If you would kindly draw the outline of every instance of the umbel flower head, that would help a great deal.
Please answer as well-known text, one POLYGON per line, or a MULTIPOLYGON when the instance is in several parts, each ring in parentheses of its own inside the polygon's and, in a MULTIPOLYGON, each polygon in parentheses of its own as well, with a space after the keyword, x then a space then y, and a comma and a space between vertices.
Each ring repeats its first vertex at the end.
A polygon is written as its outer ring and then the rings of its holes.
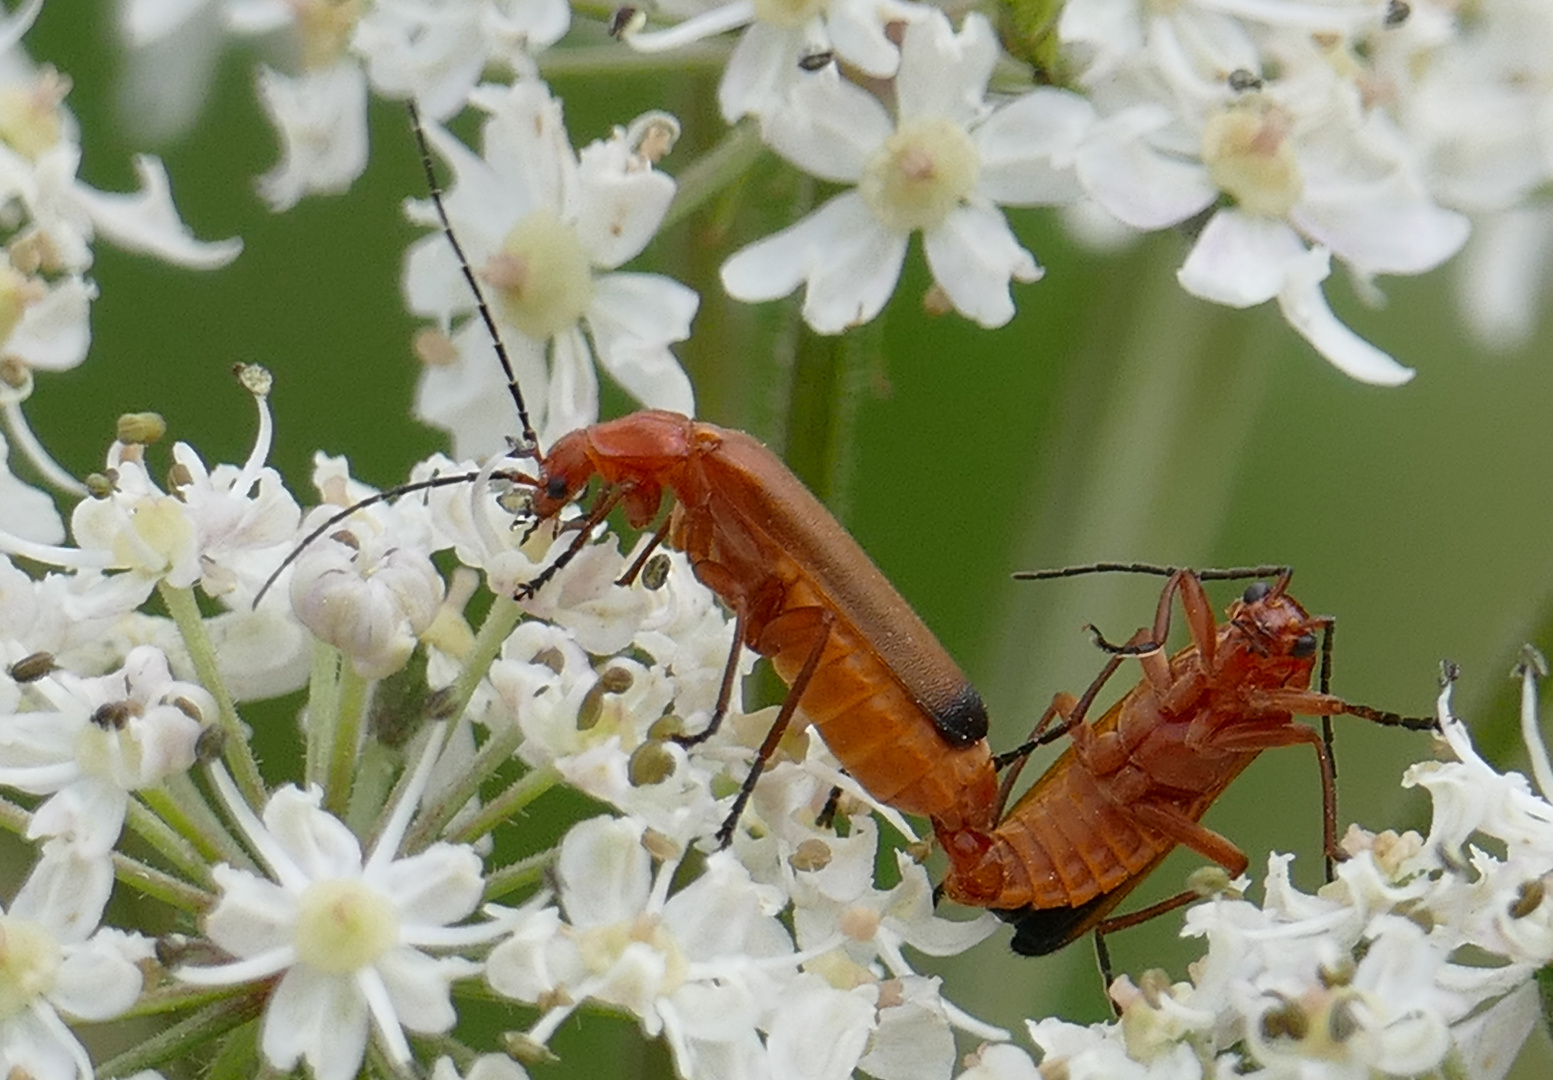
POLYGON ((457 1018, 447 993, 451 982, 478 973, 479 964, 454 956, 431 956, 419 950, 490 942, 504 932, 495 921, 452 927, 473 913, 482 895, 481 861, 470 847, 438 843, 409 857, 395 858, 414 806, 427 784, 444 732, 438 727, 428 733, 426 749, 370 854, 364 859, 358 841, 341 821, 321 809, 322 791, 282 787, 269 798, 262 822, 252 814, 224 771, 217 767, 211 776, 228 809, 271 877, 220 864, 212 871, 221 896, 204 923, 209 941, 237 958, 229 964, 179 967, 173 974, 186 982, 208 986, 251 982, 280 975, 266 1006, 260 1049, 275 1068, 289 1069, 305 1058, 318 1080, 348 1080, 359 1071, 371 1023, 395 1065, 407 1065, 412 1057, 402 1029, 434 1033, 449 1030, 457 1018))

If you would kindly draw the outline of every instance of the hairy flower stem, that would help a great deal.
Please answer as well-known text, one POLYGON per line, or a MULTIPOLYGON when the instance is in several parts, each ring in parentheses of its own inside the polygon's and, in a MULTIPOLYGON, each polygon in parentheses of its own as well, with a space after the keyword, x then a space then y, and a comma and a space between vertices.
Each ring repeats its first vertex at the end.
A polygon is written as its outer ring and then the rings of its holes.
POLYGON ((675 195, 666 213, 661 228, 666 229, 693 213, 715 196, 746 175, 769 152, 761 140, 758 125, 752 122, 743 122, 731 128, 721 140, 680 174, 675 195))
POLYGON ((641 53, 622 48, 616 44, 570 48, 549 53, 540 62, 541 73, 546 78, 597 77, 602 74, 619 75, 673 73, 677 74, 714 73, 728 60, 729 48, 717 42, 704 42, 691 45, 673 52, 641 53))
POLYGON ((481 681, 500 652, 503 644, 522 618, 522 611, 513 599, 504 595, 498 595, 493 603, 466 658, 462 669, 452 688, 453 695, 446 718, 455 721, 460 717, 481 681))
POLYGON ((241 996, 213 1004, 137 1043, 132 1049, 98 1066, 97 1076, 127 1076, 139 1071, 184 1058, 201 1046, 258 1017, 266 1000, 265 994, 247 993, 241 996))
POLYGON ((344 818, 359 759, 358 748, 364 721, 370 681, 358 674, 350 664, 341 664, 339 679, 339 707, 330 741, 328 776, 325 786, 325 806, 331 813, 344 818))
POLYGON ((561 774, 553 767, 548 765, 534 769, 517 780, 460 827, 448 838, 456 843, 472 843, 537 799, 562 779, 561 774))
MULTIPOLYGON (((205 847, 194 842, 145 804, 135 799, 130 799, 125 820, 127 826, 192 881, 202 886, 213 887, 207 853, 201 849, 205 847)), ((150 793, 142 792, 143 798, 150 793)))
MULTIPOLYGON (((211 862, 223 861, 240 866, 251 864, 247 853, 236 838, 227 830, 225 821, 217 814, 204 793, 194 783, 188 773, 169 776, 162 785, 169 797, 169 805, 175 805, 175 812, 186 816, 187 826, 181 826, 170 818, 168 820, 196 845, 209 850, 211 862)), ((148 804, 165 818, 167 815, 160 806, 148 799, 148 804)))
POLYGON ((116 879, 144 895, 158 900, 191 915, 201 915, 212 905, 214 898, 210 893, 131 857, 115 852, 112 857, 116 879))
POLYGON ((323 642, 315 640, 310 671, 305 741, 306 745, 304 776, 305 783, 322 787, 326 776, 325 764, 329 759, 335 720, 338 709, 341 657, 337 650, 323 642))
POLYGON ((547 869, 555 863, 560 849, 548 849, 487 874, 484 900, 491 902, 498 901, 542 881, 547 869))
POLYGON ((263 805, 265 787, 252 754, 247 731, 236 711, 235 705, 221 677, 214 649, 191 589, 171 587, 164 581, 158 583, 158 593, 179 630, 200 682, 217 702, 219 723, 225 736, 223 754, 239 788, 252 805, 263 805))

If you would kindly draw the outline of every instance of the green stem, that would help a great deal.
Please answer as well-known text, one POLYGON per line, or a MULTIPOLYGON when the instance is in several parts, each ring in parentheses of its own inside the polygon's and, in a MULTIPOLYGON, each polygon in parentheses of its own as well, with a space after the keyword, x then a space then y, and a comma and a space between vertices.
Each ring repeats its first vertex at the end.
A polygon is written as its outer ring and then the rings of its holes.
POLYGON ((479 1057, 479 1053, 464 1042, 452 1036, 453 1035, 414 1035, 411 1040, 421 1060, 432 1061, 445 1056, 451 1059, 460 1075, 466 1073, 479 1057))
MULTIPOLYGON (((502 733, 487 740, 455 786, 424 809, 406 837, 404 851, 411 852, 419 850, 431 842, 464 805, 477 795, 481 784, 510 758, 524 737, 517 724, 513 723, 502 733)), ((508 596, 498 596, 482 624, 458 677, 451 689, 452 698, 448 712, 450 733, 467 706, 475 690, 488 671, 506 639, 522 617, 521 608, 508 596)), ((391 805, 397 798, 397 792, 389 800, 391 805)))
POLYGON ((331 736, 331 744, 326 792, 325 809, 341 818, 345 817, 351 786, 358 762, 358 749, 364 720, 369 681, 357 673, 350 663, 342 663, 340 669, 339 692, 339 709, 331 736))
POLYGON ((305 735, 305 755, 304 776, 306 784, 323 786, 325 779, 325 764, 330 758, 332 740, 339 709, 339 682, 342 659, 338 650, 320 640, 315 640, 312 655, 305 735))
POLYGON ((191 773, 182 773, 170 777, 163 783, 183 812, 188 815, 192 826, 207 842, 214 845, 215 851, 211 861, 224 861, 234 866, 251 867, 255 865, 248 852, 231 832, 203 791, 195 783, 191 773))
POLYGON ((112 856, 116 879, 142 894, 159 900, 173 907, 194 915, 202 914, 210 909, 214 900, 211 893, 119 852, 114 852, 112 856))
POLYGON ((483 899, 488 902, 496 902, 513 893, 542 881, 547 868, 554 864, 558 856, 558 849, 549 849, 523 859, 487 874, 483 899))
POLYGON ((365 745, 351 785, 348 813, 345 821, 355 835, 362 837, 375 830, 374 822, 381 822, 395 802, 389 795, 396 769, 402 777, 412 770, 402 768, 405 758, 399 750, 390 748, 373 738, 365 745))
POLYGON ((471 843, 537 799, 561 780, 561 774, 552 766, 547 765, 533 769, 521 777, 469 819, 459 825, 458 829, 447 838, 454 843, 471 843))
POLYGON ((596 79, 600 76, 655 74, 686 75, 717 72, 726 66, 730 53, 728 46, 715 40, 688 45, 670 52, 650 53, 638 52, 620 44, 575 47, 549 50, 540 57, 540 72, 546 80, 573 77, 596 79))
POLYGON ((181 774, 156 787, 137 791, 138 796, 166 825, 195 849, 205 864, 223 861, 244 864, 245 857, 235 843, 209 812, 187 774, 181 774), (198 815, 208 820, 195 821, 196 807, 204 807, 205 813, 198 815), (184 781, 175 789, 170 782, 175 779, 184 781))
POLYGON ((658 229, 662 231, 690 215, 717 194, 747 175, 767 152, 756 125, 752 122, 742 122, 729 130, 718 143, 678 174, 676 193, 658 229))
MULTIPOLYGON (((205 855, 165 821, 137 798, 129 800, 125 824, 187 877, 202 886, 213 886, 210 875, 211 858, 205 855)), ((141 792, 143 798, 149 793, 141 792)))
POLYGON ((133 1048, 98 1066, 95 1076, 99 1078, 124 1077, 143 1070, 188 1057, 199 1047, 258 1017, 268 999, 267 993, 250 990, 242 996, 218 1002, 138 1042, 133 1048))
POLYGON ((855 329, 841 336, 826 337, 802 328, 791 374, 788 425, 785 443, 787 464, 844 523, 856 452, 855 428, 866 372, 881 346, 883 320, 876 320, 867 327, 855 329))
POLYGON ((23 807, 0 796, 0 827, 20 836, 25 836, 31 817, 30 812, 23 807))
POLYGON ((130 1009, 114 1018, 121 1020, 161 1015, 172 1012, 181 1012, 234 998, 234 992, 247 988, 234 986, 209 987, 170 982, 155 989, 145 991, 130 1009))
POLYGON ((233 700, 221 677, 215 651, 191 588, 174 588, 163 581, 158 584, 159 595, 179 630, 200 682, 216 699, 218 710, 218 721, 225 736, 223 755, 239 789, 252 806, 261 807, 265 801, 265 788, 250 746, 246 727, 238 716, 233 700))
POLYGON ((453 698, 447 718, 455 722, 461 717, 479 684, 485 677, 507 638, 522 619, 523 612, 512 598, 502 594, 495 599, 476 637, 457 679, 453 685, 453 698))
POLYGON ((523 741, 523 733, 515 722, 509 724, 503 731, 487 740, 457 783, 423 810, 406 838, 404 850, 410 852, 421 850, 438 837, 463 806, 476 796, 483 781, 509 760, 516 748, 523 741))

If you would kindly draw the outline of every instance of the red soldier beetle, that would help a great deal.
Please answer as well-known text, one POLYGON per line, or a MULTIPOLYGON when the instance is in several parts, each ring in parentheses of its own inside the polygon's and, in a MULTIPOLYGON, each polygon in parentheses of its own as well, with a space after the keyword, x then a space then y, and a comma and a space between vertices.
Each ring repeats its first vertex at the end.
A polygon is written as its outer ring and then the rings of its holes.
POLYGON ((1199 894, 1188 891, 1134 914, 1111 918, 1111 911, 1180 844, 1239 877, 1249 860, 1233 842, 1199 823, 1209 806, 1263 749, 1308 744, 1317 754, 1323 792, 1323 851, 1328 859, 1338 858, 1334 774, 1328 740, 1293 717, 1350 714, 1384 725, 1433 730, 1434 720, 1408 718, 1342 700, 1328 693, 1332 618, 1310 615, 1287 591, 1291 571, 1281 568, 1204 572, 1103 564, 1016 576, 1030 578, 1112 570, 1168 574, 1152 628, 1140 630, 1124 646, 1111 646, 1092 629, 1100 646, 1113 655, 1082 697, 1057 694, 1026 745, 997 760, 1013 766, 1000 789, 998 823, 992 830, 940 828, 936 832, 952 864, 941 891, 958 902, 992 909, 1016 927, 1012 947, 1026 956, 1050 953, 1094 929, 1105 980, 1110 982, 1104 935, 1190 903, 1199 894), (1013 807, 1001 812, 1026 754, 1065 731, 1073 743, 1013 807), (1217 625, 1201 579, 1257 576, 1275 571, 1275 582, 1254 582, 1231 607, 1225 622, 1217 625), (1091 725, 1086 718, 1097 694, 1129 655, 1143 668, 1142 680, 1091 725), (1175 598, 1179 597, 1192 642, 1171 656, 1163 652, 1175 598), (1320 690, 1310 689, 1320 651, 1320 690))
MULTIPOLYGON (((500 359, 521 420, 522 440, 511 453, 539 461, 536 476, 505 468, 489 475, 532 488, 530 530, 553 520, 598 477, 602 485, 581 519, 565 524, 578 535, 550 566, 519 590, 518 599, 530 597, 585 547, 594 529, 618 506, 634 529, 658 523, 648 544, 621 580, 634 581, 657 544, 666 543, 686 553, 695 575, 734 612, 735 636, 712 717, 701 732, 675 737, 684 746, 699 744, 716 732, 730 704, 742 647, 768 657, 789 690, 717 837, 726 845, 760 774, 802 703, 806 717, 850 775, 879 801, 908 813, 926 815, 948 828, 992 828, 998 783, 988 743, 986 706, 953 660, 862 549, 778 457, 750 435, 664 411, 646 410, 569 433, 542 452, 484 295, 446 217, 426 141, 412 103, 411 114, 435 208, 500 359), (673 507, 661 511, 666 493, 673 507)), ((469 474, 439 477, 379 494, 331 517, 303 540, 298 552, 358 509, 408 492, 472 481, 469 474)))

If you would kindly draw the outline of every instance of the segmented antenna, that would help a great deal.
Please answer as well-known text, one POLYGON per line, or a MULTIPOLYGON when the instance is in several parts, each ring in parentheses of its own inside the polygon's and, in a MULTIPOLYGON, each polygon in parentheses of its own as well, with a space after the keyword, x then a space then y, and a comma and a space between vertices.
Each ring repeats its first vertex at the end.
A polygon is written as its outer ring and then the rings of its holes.
POLYGON ((445 237, 456 255, 460 269, 475 299, 478 312, 485 326, 507 381, 508 388, 519 415, 523 444, 515 449, 542 461, 538 439, 531 422, 507 352, 492 313, 467 257, 452 228, 445 209, 442 190, 437 180, 430 149, 414 98, 405 101, 420 154, 422 165, 429 192, 445 237))
MULTIPOLYGON (((328 518, 299 541, 267 578, 255 596, 250 608, 256 609, 283 571, 298 559, 304 551, 330 530, 360 511, 407 494, 463 484, 470 484, 480 480, 481 472, 442 475, 386 489, 343 508, 328 518)), ((535 484, 534 478, 524 473, 513 471, 497 471, 489 474, 489 479, 499 479, 530 486, 535 484)))
MULTIPOLYGON (((1168 577, 1185 568, 1138 563, 1101 562, 1053 569, 1014 572, 1011 576, 1017 580, 1049 580, 1103 573, 1129 573, 1168 577)), ((1192 571, 1199 580, 1237 580, 1255 578, 1280 577, 1290 572, 1290 567, 1283 565, 1266 565, 1250 567, 1212 568, 1192 571)))

